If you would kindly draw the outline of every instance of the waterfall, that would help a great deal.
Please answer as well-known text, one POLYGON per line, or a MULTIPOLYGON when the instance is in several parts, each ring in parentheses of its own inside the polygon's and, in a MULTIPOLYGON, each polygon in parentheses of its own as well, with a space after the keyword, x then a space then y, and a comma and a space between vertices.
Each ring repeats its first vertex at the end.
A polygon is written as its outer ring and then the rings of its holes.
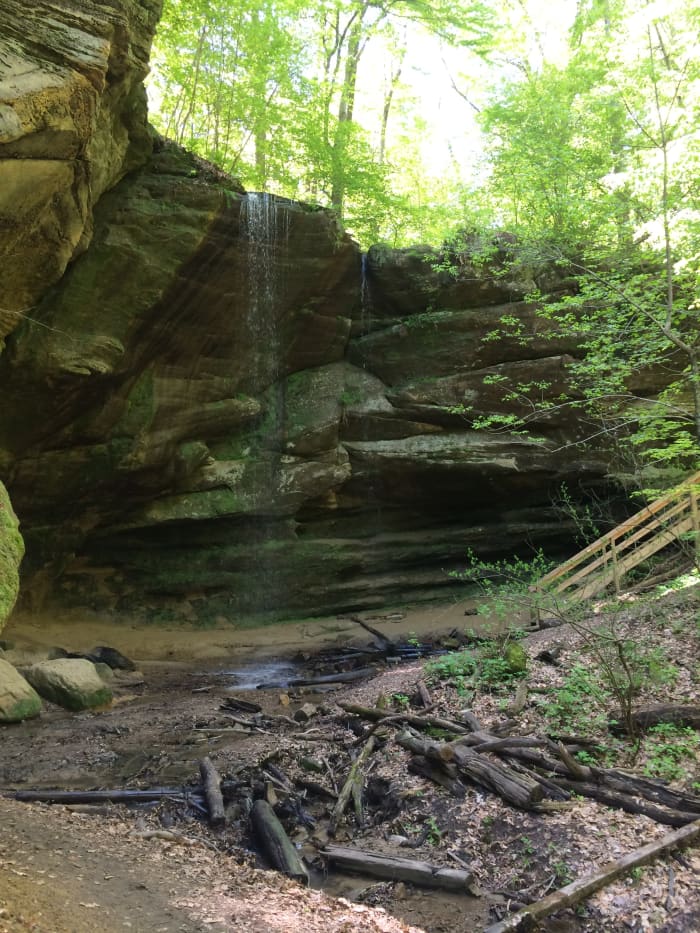
POLYGON ((266 193, 249 193, 244 197, 241 208, 241 237, 247 241, 248 309, 247 328, 249 332, 254 363, 253 374, 258 390, 275 379, 279 374, 279 360, 280 338, 277 317, 279 299, 283 299, 285 280, 282 252, 286 252, 289 243, 290 212, 284 200, 266 193), (265 366, 266 361, 272 365, 265 366))
POLYGON ((282 469, 286 420, 286 401, 284 351, 281 328, 286 297, 290 219, 289 202, 266 193, 248 193, 241 203, 240 236, 246 248, 247 309, 244 326, 247 355, 246 366, 251 382, 250 391, 263 402, 264 410, 245 470, 253 497, 251 520, 248 538, 248 551, 254 578, 250 589, 257 593, 253 600, 262 611, 282 608, 286 591, 283 581, 276 572, 279 557, 280 525, 273 517, 274 506, 283 476, 282 469))
POLYGON ((280 248, 289 245, 290 212, 285 200, 266 193, 248 193, 243 200, 241 210, 241 236, 248 241, 248 259, 250 295, 255 310, 269 308, 273 305, 279 291, 280 281, 277 258, 280 248))

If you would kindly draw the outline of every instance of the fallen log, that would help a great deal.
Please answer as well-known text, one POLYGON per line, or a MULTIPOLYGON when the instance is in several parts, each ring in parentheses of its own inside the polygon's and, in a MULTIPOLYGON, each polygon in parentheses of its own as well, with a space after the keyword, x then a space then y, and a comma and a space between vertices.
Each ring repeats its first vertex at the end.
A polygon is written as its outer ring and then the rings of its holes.
POLYGON ((628 793, 616 792, 598 784, 564 778, 555 778, 554 783, 578 795, 594 799, 608 806, 631 813, 646 816, 663 825, 682 827, 696 820, 698 814, 671 809, 662 809, 646 802, 640 802, 628 793))
POLYGON ((454 735, 468 735, 471 730, 459 723, 452 720, 448 720, 438 717, 410 713, 406 711, 395 713, 387 714, 386 710, 374 707, 366 707, 353 704, 340 703, 339 705, 344 711, 365 719, 376 722, 402 722, 420 730, 431 728, 438 728, 454 735))
POLYGON ((258 713, 262 712, 262 707, 256 703, 235 697, 227 697, 219 708, 222 710, 230 710, 247 712, 252 713, 258 713))
POLYGON ((251 823, 262 848, 272 865, 280 872, 296 880, 308 884, 309 876, 295 848, 271 806, 265 800, 256 800, 251 811, 251 823))
POLYGON ((353 615, 348 616, 349 620, 361 626, 362 627, 377 639, 381 646, 383 651, 390 649, 395 647, 394 642, 378 630, 357 616, 353 615))
POLYGON ((210 825, 215 826, 220 826, 224 824, 226 819, 223 797, 221 787, 221 779, 209 757, 205 757, 198 762, 203 785, 204 795, 207 803, 210 825))
POLYGON ((424 708, 432 708, 434 704, 430 693, 426 685, 423 681, 419 681, 417 687, 417 691, 424 708))
POLYGON ((674 790, 657 781, 615 769, 594 769, 592 769, 597 779, 602 778, 606 786, 618 791, 642 797, 647 800, 675 809, 700 814, 700 796, 674 790))
POLYGON ((349 683, 376 675, 376 669, 372 667, 366 667, 360 669, 306 678, 293 678, 287 681, 287 686, 292 687, 339 683, 349 683))
POLYGON ((527 702, 528 694, 528 686, 527 681, 521 680, 517 688, 514 698, 506 708, 505 712, 511 717, 516 716, 523 710, 527 702))
MULTIPOLYGON (((645 731, 660 724, 665 723, 681 726, 688 726, 694 729, 700 729, 700 707, 687 705, 664 705, 656 707, 638 710, 632 714, 630 722, 636 732, 645 731)), ((615 734, 627 734, 626 724, 616 720, 611 720, 608 724, 609 730, 615 734)))
POLYGON ((408 766, 409 772, 423 777, 445 788, 453 796, 460 798, 465 797, 465 786, 459 781, 456 769, 450 767, 448 763, 442 763, 440 767, 421 755, 414 755, 410 760, 408 766))
MULTIPOLYGON (((484 740, 474 746, 478 752, 487 749, 509 760, 514 759, 528 766, 530 774, 535 776, 549 795, 548 786, 555 785, 600 801, 613 807, 647 815, 666 825, 683 826, 700 812, 700 796, 676 791, 667 787, 661 782, 615 769, 603 769, 592 765, 588 769, 590 781, 582 780, 580 774, 573 774, 564 761, 552 759, 531 747, 537 744, 538 740, 530 742, 515 741, 505 745, 487 744, 489 733, 474 733, 460 740, 460 744, 473 743, 477 740, 484 740), (633 797, 640 797, 647 801, 669 808, 669 812, 631 802, 627 803, 633 797), (532 769, 538 769, 546 772, 546 779, 532 769)), ((538 743, 550 747, 554 744, 548 739, 538 743)))
POLYGON ((337 799, 338 795, 332 791, 327 789, 322 785, 316 782, 301 778, 297 778, 295 784, 300 787, 305 791, 318 797, 335 802, 337 799))
MULTIPOLYGON (((567 791, 539 773, 526 768, 518 761, 504 754, 504 761, 515 771, 536 779, 543 789, 545 795, 548 800, 561 802, 570 800, 572 795, 567 791)), ((538 806, 544 806, 544 802, 538 806)))
POLYGON ((375 738, 372 734, 367 741, 351 766, 348 776, 340 792, 329 821, 328 832, 330 836, 334 836, 338 825, 344 813, 357 781, 361 779, 362 767, 374 750, 375 746, 375 738))
POLYGON ((645 846, 635 850, 617 860, 608 863, 596 872, 579 879, 538 901, 521 909, 516 913, 495 924, 488 927, 485 933, 508 933, 522 929, 530 929, 534 923, 562 909, 573 906, 634 868, 647 863, 662 854, 683 845, 688 845, 700 837, 700 819, 645 846))
POLYGON ((87 804, 122 803, 131 804, 155 802, 167 798, 186 799, 193 796, 203 797, 203 791, 201 787, 187 788, 118 789, 88 790, 35 790, 1 791, 0 795, 22 802, 33 802, 51 804, 87 804))
POLYGON ((454 869, 437 866, 422 861, 403 858, 384 857, 360 850, 330 845, 319 852, 331 864, 347 870, 388 880, 408 882, 416 885, 458 892, 467 893, 473 880, 472 871, 454 869))
POLYGON ((471 782, 496 793, 509 803, 519 808, 529 810, 534 808, 544 797, 544 790, 538 781, 526 774, 519 774, 509 767, 497 764, 460 742, 442 743, 422 740, 409 732, 404 732, 395 738, 398 744, 417 754, 439 763, 446 762, 454 764, 460 774, 471 782))

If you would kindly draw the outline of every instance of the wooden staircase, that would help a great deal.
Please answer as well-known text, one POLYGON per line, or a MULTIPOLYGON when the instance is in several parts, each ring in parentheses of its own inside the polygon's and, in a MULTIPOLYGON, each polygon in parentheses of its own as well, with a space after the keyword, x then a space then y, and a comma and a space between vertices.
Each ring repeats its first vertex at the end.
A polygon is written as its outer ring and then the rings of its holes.
POLYGON ((568 602, 579 602, 600 594, 612 584, 616 594, 620 594, 624 576, 643 561, 686 534, 694 532, 694 549, 696 563, 700 562, 700 526, 698 500, 700 496, 700 470, 671 491, 647 506, 540 579, 531 589, 554 597, 561 596, 568 602))

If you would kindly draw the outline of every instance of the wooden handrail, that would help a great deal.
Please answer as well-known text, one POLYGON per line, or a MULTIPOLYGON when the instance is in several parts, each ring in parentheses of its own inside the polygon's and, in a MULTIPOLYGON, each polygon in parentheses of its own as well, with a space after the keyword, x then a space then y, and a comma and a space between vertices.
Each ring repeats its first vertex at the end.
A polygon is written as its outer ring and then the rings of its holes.
POLYGON ((622 576, 645 559, 688 531, 695 531, 695 552, 700 557, 700 528, 698 502, 698 491, 700 487, 700 470, 681 484, 651 503, 541 578, 532 589, 561 593, 573 587, 575 592, 567 594, 568 598, 585 599, 600 592, 613 581, 618 591, 622 576), (599 571, 593 579, 588 579, 595 571, 599 571), (626 553, 634 546, 634 551, 626 553))

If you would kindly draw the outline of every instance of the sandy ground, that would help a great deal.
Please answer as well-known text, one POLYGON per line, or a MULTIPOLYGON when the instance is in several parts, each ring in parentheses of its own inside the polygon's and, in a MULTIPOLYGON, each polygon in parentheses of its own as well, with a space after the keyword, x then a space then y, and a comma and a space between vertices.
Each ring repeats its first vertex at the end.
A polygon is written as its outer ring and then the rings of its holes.
MULTIPOLYGON (((3 630, 1 638, 31 656, 56 646, 75 651, 87 651, 97 645, 110 645, 136 661, 182 662, 196 664, 222 662, 235 657, 238 661, 269 656, 290 656, 300 651, 317 651, 324 648, 366 642, 372 638, 364 629, 345 616, 270 624, 256 628, 238 626, 234 623, 224 623, 215 628, 198 629, 181 625, 143 625, 126 621, 119 622, 76 613, 72 614, 15 615, 3 630)), ((470 599, 457 602, 390 611, 375 615, 362 613, 360 617, 392 639, 415 636, 421 638, 434 634, 500 624, 495 620, 474 616, 475 602, 470 599)))

